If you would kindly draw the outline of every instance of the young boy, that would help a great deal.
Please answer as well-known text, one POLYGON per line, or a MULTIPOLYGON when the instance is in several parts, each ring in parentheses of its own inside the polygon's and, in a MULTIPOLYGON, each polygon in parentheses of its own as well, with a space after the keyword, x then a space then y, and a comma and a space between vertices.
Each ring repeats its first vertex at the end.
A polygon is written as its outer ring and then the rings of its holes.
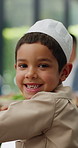
POLYGON ((51 19, 46 19, 36 22, 29 30, 18 42, 16 48, 15 55, 16 81, 19 88, 23 94, 26 100, 21 101, 11 104, 8 109, 0 112, 0 142, 3 142, 16 140, 16 148, 78 148, 78 110, 76 106, 72 102, 72 98, 73 100, 71 89, 68 87, 63 87, 62 83, 70 73, 73 65, 68 62, 69 60, 72 48, 72 38, 62 23, 51 19))

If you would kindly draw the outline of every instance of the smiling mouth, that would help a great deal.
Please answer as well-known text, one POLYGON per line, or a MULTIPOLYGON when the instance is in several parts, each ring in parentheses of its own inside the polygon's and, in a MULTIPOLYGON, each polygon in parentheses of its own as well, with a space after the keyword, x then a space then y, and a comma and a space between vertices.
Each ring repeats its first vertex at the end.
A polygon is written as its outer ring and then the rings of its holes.
POLYGON ((40 84, 33 84, 35 85, 31 84, 25 84, 26 88, 29 89, 37 89, 41 86, 43 85, 40 84))

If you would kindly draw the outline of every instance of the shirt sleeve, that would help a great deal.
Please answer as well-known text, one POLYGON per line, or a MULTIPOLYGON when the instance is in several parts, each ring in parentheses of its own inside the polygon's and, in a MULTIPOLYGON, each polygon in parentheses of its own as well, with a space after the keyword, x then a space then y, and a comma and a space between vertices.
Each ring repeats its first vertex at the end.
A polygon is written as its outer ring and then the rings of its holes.
POLYGON ((50 93, 40 92, 35 95, 34 96, 33 98, 29 100, 25 100, 17 102, 18 103, 13 103, 9 106, 8 110, 0 112, 0 143, 8 141, 19 140, 29 139, 33 137, 41 134, 47 131, 51 126, 53 120, 54 114, 55 102, 51 95, 48 94, 50 93))

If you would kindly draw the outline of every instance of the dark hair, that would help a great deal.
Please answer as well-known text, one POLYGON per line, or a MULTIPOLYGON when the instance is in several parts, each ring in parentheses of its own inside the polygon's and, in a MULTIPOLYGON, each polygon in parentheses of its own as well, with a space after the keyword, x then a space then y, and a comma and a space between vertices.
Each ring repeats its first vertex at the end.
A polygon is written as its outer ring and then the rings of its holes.
POLYGON ((16 46, 15 55, 15 62, 17 62, 17 52, 22 44, 27 43, 29 43, 30 44, 39 42, 43 45, 47 46, 52 53, 56 59, 58 63, 59 67, 59 73, 63 67, 67 62, 66 56, 65 55, 61 47, 57 41, 53 38, 46 34, 37 32, 32 32, 34 33, 28 33, 23 36, 18 42, 16 46))
POLYGON ((73 41, 73 46, 75 43, 75 49, 76 51, 77 44, 77 40, 76 36, 70 33, 71 37, 72 35, 73 41))

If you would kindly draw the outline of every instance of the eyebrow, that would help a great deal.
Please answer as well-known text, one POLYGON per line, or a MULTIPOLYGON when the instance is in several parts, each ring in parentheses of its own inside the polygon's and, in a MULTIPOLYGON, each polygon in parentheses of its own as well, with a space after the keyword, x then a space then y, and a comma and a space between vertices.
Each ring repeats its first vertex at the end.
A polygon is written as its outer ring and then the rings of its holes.
POLYGON ((44 61, 51 62, 53 61, 47 58, 41 58, 43 59, 38 59, 38 61, 44 61))
POLYGON ((18 63, 20 61, 26 61, 26 59, 17 59, 18 63))
MULTIPOLYGON (((38 61, 40 62, 44 61, 42 62, 52 62, 52 60, 47 58, 39 58, 38 61)), ((24 62, 28 60, 24 59, 17 59, 18 62, 23 61, 24 62)))

